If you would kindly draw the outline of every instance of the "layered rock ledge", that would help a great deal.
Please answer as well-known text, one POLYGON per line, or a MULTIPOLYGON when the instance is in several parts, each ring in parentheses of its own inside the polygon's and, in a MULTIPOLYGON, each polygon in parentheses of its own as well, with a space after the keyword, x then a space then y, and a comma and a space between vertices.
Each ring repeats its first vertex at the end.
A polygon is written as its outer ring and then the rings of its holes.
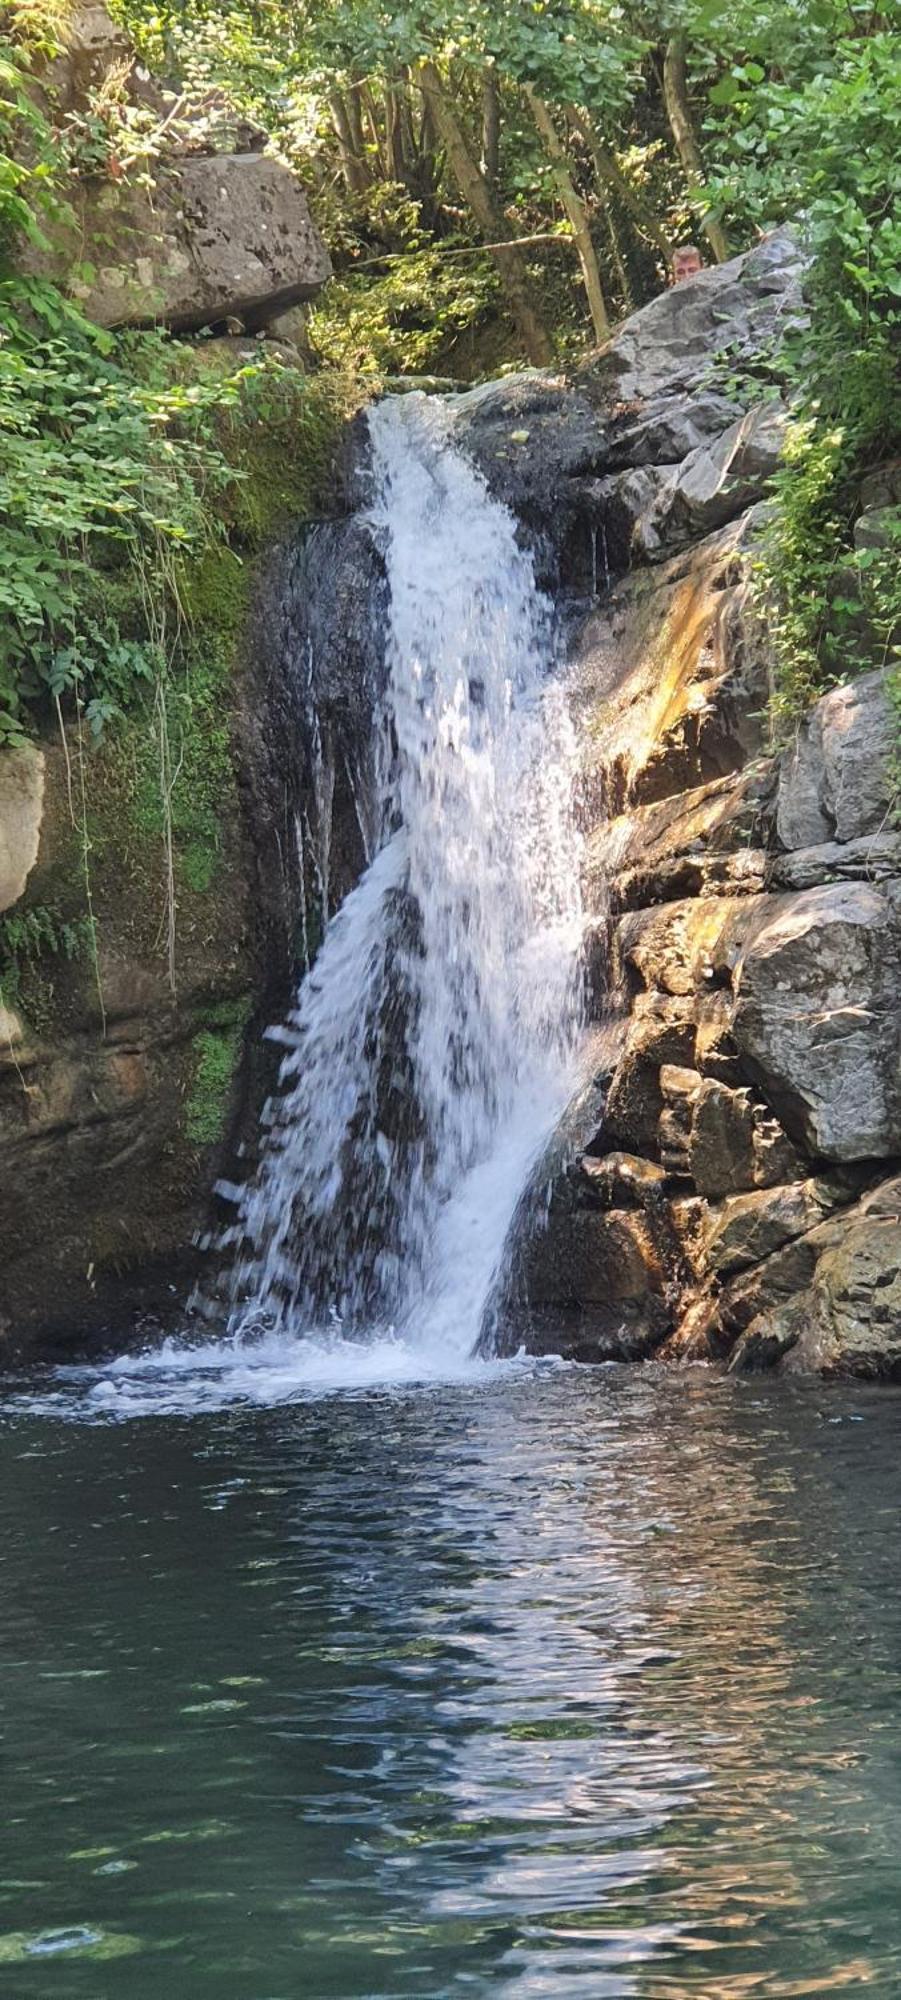
POLYGON ((537 543, 547 579, 596 599, 573 629, 574 705, 583 748, 584 889, 591 922, 595 1010, 619 1025, 619 1045, 593 1134, 551 1185, 546 1224, 515 1249, 511 1289, 530 1309, 532 1342, 591 1360, 661 1357, 715 1360, 735 1368, 798 1368, 901 1377, 901 836, 893 819, 892 756, 897 725, 880 672, 829 690, 780 756, 768 747, 771 652, 751 586, 755 535, 788 412, 774 391, 738 414, 717 385, 717 355, 753 381, 763 359, 777 378, 780 335, 802 312, 798 250, 782 231, 750 253, 651 302, 572 384, 529 376, 473 394, 461 413, 465 441, 537 543))

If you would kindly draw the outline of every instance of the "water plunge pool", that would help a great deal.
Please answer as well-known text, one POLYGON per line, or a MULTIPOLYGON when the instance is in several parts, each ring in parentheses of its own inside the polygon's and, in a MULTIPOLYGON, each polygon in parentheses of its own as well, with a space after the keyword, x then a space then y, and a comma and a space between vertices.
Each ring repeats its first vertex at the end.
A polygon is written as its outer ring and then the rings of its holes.
POLYGON ((0 1991, 21 2000, 279 2000, 496 1993, 512 1996, 786 1996, 901 1992, 901 1595, 898 1590, 901 1403, 894 1393, 810 1383, 731 1381, 708 1373, 496 1367, 454 1384, 347 1389, 259 1408, 247 1400, 110 1422, 56 1380, 7 1397, 0 1420, 0 1631, 4 1820, 0 1874, 0 1991))

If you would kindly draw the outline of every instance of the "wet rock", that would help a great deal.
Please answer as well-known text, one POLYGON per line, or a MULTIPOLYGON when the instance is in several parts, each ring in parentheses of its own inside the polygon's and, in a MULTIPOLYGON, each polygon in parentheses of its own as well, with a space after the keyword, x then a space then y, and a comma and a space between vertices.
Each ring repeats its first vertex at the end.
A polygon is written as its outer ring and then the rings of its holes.
POLYGON ((838 1222, 815 1229, 807 1243, 814 1260, 805 1288, 771 1303, 752 1318, 735 1348, 730 1366, 744 1370, 782 1363, 791 1369, 814 1369, 827 1373, 897 1379, 901 1373, 901 1179, 894 1177, 869 1193, 838 1222))
POLYGON ((705 845, 721 822, 723 851, 743 845, 737 821, 743 809, 737 800, 734 838, 724 836, 731 805, 708 789, 743 770, 762 747, 760 716, 767 688, 766 642, 751 608, 747 585, 745 523, 736 523, 692 553, 676 557, 654 572, 642 571, 616 586, 602 605, 584 621, 574 638, 573 711, 583 746, 586 815, 597 827, 598 852, 590 851, 588 867, 658 865, 675 849, 688 851, 694 838, 705 845), (603 831, 604 822, 629 815, 629 825, 603 831))
POLYGON ((0 751, 0 911, 10 908, 22 895, 29 875, 37 859, 42 821, 45 774, 45 758, 35 746, 0 751))
POLYGON ((613 1304, 597 1303, 590 1307, 565 1310, 555 1308, 537 1309, 529 1314, 527 1322, 529 1352, 549 1354, 585 1364, 636 1363, 653 1358, 667 1334, 671 1316, 661 1300, 647 1297, 640 1300, 623 1300, 613 1304))
POLYGON ((578 1207, 567 1211, 562 1200, 551 1207, 546 1230, 538 1234, 527 1251, 522 1291, 530 1306, 581 1306, 642 1299, 650 1292, 663 1293, 664 1275, 649 1225, 643 1216, 631 1210, 611 1209, 599 1214, 595 1209, 578 1207))
POLYGON ((699 1088, 695 1102, 688 1157, 689 1172, 699 1193, 710 1198, 785 1181, 801 1171, 797 1154, 780 1127, 760 1106, 753 1103, 749 1091, 732 1088, 714 1079, 705 1079, 699 1088))
POLYGON ((657 1142, 661 1162, 669 1175, 687 1175, 689 1171, 689 1151, 695 1106, 700 1086, 700 1077, 695 1069, 665 1063, 658 1074, 663 1102, 657 1129, 657 1142))
POLYGON ((810 1180, 799 1183, 736 1195, 726 1200, 711 1216, 705 1245, 708 1266, 718 1277, 727 1277, 751 1265, 759 1264, 792 1239, 807 1234, 835 1208, 851 1200, 853 1190, 841 1182, 810 1180))
POLYGON ((604 460, 604 438, 596 413, 587 398, 558 375, 526 371, 454 396, 447 404, 460 446, 476 462, 492 493, 506 504, 530 533, 540 580, 553 590, 563 581, 591 589, 598 561, 603 575, 603 553, 593 541, 593 529, 601 518, 592 496, 594 479, 604 460))
POLYGON ((662 1066, 692 1059, 695 1036, 695 1024, 692 1018, 652 1019, 637 1018, 631 1023, 626 1044, 615 1072, 606 1102, 603 1131, 607 1141, 654 1154, 657 1150, 659 1122, 664 1103, 660 1072, 662 1066))
POLYGON ((657 1164, 634 1154, 615 1152, 600 1158, 589 1155, 583 1155, 578 1164, 579 1175, 590 1191, 591 1199, 604 1209, 626 1205, 644 1206, 647 1201, 658 1199, 666 1179, 665 1170, 657 1164))
POLYGON ((810 1322, 810 1302, 805 1294, 786 1299, 782 1304, 760 1314, 753 1319, 737 1344, 729 1360, 730 1371, 748 1373, 766 1372, 778 1366, 787 1354, 798 1345, 810 1322))
POLYGON ((809 849, 834 841, 844 843, 885 831, 892 795, 891 765, 895 726, 883 671, 876 671, 828 692, 819 700, 800 729, 795 743, 783 758, 779 777, 776 826, 781 844, 788 849, 809 849))
POLYGON ((747 931, 770 901, 769 897, 728 898, 687 900, 626 914, 617 924, 614 935, 615 958, 625 975, 641 987, 662 989, 665 994, 685 997, 713 991, 719 986, 728 986, 738 964, 747 931))

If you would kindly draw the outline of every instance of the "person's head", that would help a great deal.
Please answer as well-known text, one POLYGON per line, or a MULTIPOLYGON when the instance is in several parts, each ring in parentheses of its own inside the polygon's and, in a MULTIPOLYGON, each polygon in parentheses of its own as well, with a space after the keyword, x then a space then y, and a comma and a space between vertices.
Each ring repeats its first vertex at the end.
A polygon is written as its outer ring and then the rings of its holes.
POLYGON ((697 246, 691 244, 676 248, 673 254, 673 282, 677 284, 697 274, 702 268, 702 260, 697 246))

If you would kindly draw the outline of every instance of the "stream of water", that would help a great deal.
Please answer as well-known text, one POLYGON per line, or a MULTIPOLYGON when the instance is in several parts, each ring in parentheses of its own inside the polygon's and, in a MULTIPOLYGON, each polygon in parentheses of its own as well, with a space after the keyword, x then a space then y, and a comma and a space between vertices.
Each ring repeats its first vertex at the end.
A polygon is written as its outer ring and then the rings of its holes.
POLYGON ((259 1173, 237 1203, 245 1254, 237 1262, 232 1330, 295 1334, 334 1325, 351 1342, 393 1341, 411 1348, 428 1373, 472 1354, 522 1186, 575 1088, 579 1040, 580 855, 573 808, 576 745, 555 653, 552 615, 510 515, 454 444, 443 403, 416 395, 381 403, 370 415, 372 501, 367 517, 384 555, 387 579, 386 692, 376 722, 376 854, 327 930, 321 952, 279 1037, 287 1046, 259 1173))

